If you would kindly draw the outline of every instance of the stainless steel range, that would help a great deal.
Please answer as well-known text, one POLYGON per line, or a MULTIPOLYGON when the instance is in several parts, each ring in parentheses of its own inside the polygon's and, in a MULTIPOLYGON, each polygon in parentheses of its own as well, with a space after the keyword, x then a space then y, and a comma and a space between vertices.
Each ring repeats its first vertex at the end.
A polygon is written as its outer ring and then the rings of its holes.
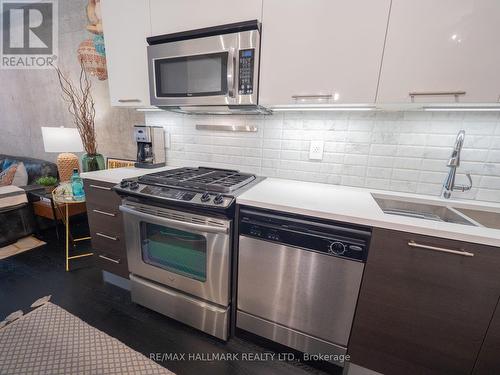
POLYGON ((114 190, 124 198, 119 209, 123 212, 127 252, 133 301, 224 340, 228 339, 230 296, 230 282, 235 196, 261 180, 256 176, 235 171, 201 167, 197 168, 182 168, 149 174, 135 179, 123 180, 114 190))

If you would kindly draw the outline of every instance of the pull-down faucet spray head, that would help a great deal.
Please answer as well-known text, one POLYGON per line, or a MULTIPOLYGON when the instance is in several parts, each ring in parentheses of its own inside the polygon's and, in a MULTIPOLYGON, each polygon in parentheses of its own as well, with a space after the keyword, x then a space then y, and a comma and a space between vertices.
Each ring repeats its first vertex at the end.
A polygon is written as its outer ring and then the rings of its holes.
POLYGON ((459 167, 460 165, 460 156, 464 141, 465 137, 465 132, 466 131, 462 130, 457 134, 457 136, 452 154, 448 162, 447 166, 450 167, 459 167))
POLYGON ((449 167, 449 172, 443 184, 441 195, 444 199, 449 199, 453 190, 459 190, 463 192, 470 190, 472 187, 472 179, 469 173, 466 173, 466 176, 469 182, 469 185, 459 185, 455 184, 456 171, 460 164, 460 156, 461 152, 464 142, 465 135, 465 131, 461 130, 458 134, 455 143, 451 156, 448 162, 447 167, 449 167))

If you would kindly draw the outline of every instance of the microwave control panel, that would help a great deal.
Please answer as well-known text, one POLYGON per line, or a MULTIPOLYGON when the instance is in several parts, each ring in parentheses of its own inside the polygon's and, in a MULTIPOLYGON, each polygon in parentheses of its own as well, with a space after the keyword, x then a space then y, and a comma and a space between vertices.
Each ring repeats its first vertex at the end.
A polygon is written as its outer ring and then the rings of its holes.
POLYGON ((240 95, 248 95, 253 94, 254 82, 253 83, 254 71, 254 61, 255 49, 246 49, 239 51, 239 68, 238 91, 240 95))

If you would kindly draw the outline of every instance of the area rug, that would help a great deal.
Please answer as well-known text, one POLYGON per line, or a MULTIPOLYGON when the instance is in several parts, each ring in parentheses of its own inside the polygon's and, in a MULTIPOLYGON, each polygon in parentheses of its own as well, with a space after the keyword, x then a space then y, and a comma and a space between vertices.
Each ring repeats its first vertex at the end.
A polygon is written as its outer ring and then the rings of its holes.
POLYGON ((59 374, 63 375, 74 374, 117 374, 152 375, 156 374, 169 375, 174 374, 137 352, 131 349, 118 340, 98 330, 55 304, 48 302, 0 329, 0 374, 17 374, 21 375, 34 374, 59 374))
POLYGON ((7 246, 0 248, 0 260, 4 259, 23 252, 39 247, 46 244, 45 242, 38 239, 33 236, 28 236, 17 241, 17 242, 7 246))

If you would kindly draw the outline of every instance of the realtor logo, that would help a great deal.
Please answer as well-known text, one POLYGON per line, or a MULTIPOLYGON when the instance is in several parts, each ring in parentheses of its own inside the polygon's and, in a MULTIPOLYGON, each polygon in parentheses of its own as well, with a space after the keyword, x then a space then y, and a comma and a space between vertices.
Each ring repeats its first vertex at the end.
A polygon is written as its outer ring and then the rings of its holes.
POLYGON ((49 68, 57 57, 58 49, 58 27, 57 0, 0 0, 1 12, 1 60, 0 69, 38 69, 49 68))

